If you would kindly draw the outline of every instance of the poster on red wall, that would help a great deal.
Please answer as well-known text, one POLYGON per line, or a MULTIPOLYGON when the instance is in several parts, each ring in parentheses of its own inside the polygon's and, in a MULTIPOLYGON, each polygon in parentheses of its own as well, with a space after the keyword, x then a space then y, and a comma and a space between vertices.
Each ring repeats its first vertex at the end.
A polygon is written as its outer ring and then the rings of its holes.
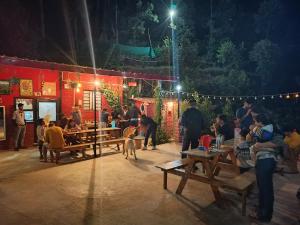
POLYGON ((42 94, 45 96, 56 96, 56 83, 54 82, 44 82, 44 84, 42 88, 42 94))
POLYGON ((23 96, 32 96, 33 94, 33 85, 32 80, 26 79, 21 79, 20 82, 20 95, 23 96))

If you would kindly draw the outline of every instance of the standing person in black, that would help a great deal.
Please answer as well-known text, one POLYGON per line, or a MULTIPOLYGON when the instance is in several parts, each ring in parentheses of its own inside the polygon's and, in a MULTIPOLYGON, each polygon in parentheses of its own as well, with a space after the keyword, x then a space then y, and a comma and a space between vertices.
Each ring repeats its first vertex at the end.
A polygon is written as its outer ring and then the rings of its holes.
POLYGON ((143 150, 147 150, 148 139, 151 134, 152 142, 152 146, 153 144, 152 150, 156 150, 156 138, 157 124, 152 118, 145 116, 147 115, 142 115, 141 118, 141 125, 145 127, 146 127, 146 131, 144 145, 143 150))
MULTIPOLYGON (((184 129, 183 140, 182 151, 186 151, 190 148, 189 147, 191 143, 191 149, 197 148, 199 144, 199 137, 200 137, 203 124, 203 118, 201 113, 196 107, 196 103, 195 99, 191 98, 189 102, 190 106, 182 115, 181 120, 181 125, 184 129)), ((182 158, 183 158, 187 157, 183 153, 182 158)))
POLYGON ((253 122, 252 115, 251 115, 253 103, 254 102, 250 99, 246 99, 244 102, 243 106, 236 111, 236 116, 237 120, 240 125, 241 130, 245 129, 249 129, 249 127, 253 122))
POLYGON ((133 103, 132 101, 131 106, 129 110, 130 124, 132 124, 132 125, 137 127, 138 125, 139 117, 141 114, 140 110, 135 106, 134 101, 133 103))

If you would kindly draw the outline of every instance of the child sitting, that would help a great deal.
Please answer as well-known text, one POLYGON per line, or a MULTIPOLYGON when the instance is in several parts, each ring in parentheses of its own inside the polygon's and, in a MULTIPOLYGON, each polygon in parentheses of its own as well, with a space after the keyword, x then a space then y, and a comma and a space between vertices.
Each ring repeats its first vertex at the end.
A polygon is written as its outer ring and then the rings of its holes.
POLYGON ((38 125, 36 129, 36 132, 38 140, 38 147, 40 154, 40 160, 44 159, 43 158, 43 154, 42 150, 44 142, 45 142, 45 134, 46 128, 45 121, 43 119, 39 119, 38 121, 38 125))
MULTIPOLYGON (((268 120, 264 114, 260 114, 254 117, 255 126, 252 131, 248 132, 252 140, 256 143, 264 143, 272 140, 274 134, 273 131, 273 126, 268 120)), ((253 146, 251 146, 250 149, 250 154, 252 162, 251 161, 247 161, 248 164, 255 164, 256 159, 260 156, 267 154, 274 151, 274 149, 270 148, 266 148, 262 151, 257 152, 255 151, 253 146)))
POLYGON ((249 133, 249 129, 242 129, 240 132, 240 142, 236 148, 235 151, 238 161, 239 159, 239 163, 240 171, 243 172, 244 172, 250 169, 249 168, 253 167, 251 163, 251 165, 247 163, 247 160, 251 160, 250 153, 250 144, 246 139, 247 134, 249 133))

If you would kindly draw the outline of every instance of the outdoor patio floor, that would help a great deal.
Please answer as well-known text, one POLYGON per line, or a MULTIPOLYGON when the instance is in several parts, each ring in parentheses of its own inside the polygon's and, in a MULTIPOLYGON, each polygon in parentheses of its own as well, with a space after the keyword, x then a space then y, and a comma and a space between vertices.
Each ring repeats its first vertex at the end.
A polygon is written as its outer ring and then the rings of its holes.
MULTIPOLYGON (((221 209, 216 206, 212 192, 208 185, 194 181, 189 181, 181 196, 177 196, 175 193, 180 177, 169 174, 168 183, 168 190, 164 190, 162 186, 162 172, 153 166, 159 163, 170 161, 179 158, 180 145, 173 143, 158 146, 159 150, 155 151, 137 151, 137 162, 131 157, 127 161, 122 154, 109 154, 99 158, 60 165, 49 163, 40 163, 38 159, 38 151, 31 149, 23 150, 19 152, 7 151, 0 152, 0 224, 7 225, 17 225, 66 224, 133 225, 157 225, 162 224, 169 225, 234 224, 238 225, 251 224, 248 218, 241 215, 240 195, 221 191, 226 200, 228 207, 221 209)), ((300 202, 296 197, 296 192, 300 185, 300 178, 298 174, 281 176, 275 173, 275 210, 273 219, 271 224, 299 224, 300 210, 300 202)), ((247 213, 254 202, 253 198, 248 201, 247 213)))

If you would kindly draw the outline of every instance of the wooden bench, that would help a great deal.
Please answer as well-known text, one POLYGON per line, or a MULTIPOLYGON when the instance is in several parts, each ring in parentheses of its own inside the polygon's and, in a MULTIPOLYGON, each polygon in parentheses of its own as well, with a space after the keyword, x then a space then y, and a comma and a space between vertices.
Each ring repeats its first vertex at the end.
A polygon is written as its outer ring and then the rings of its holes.
POLYGON ((183 158, 185 159, 181 159, 165 163, 154 166, 162 170, 164 175, 163 178, 163 188, 166 189, 167 189, 167 175, 168 173, 172 173, 176 174, 176 169, 179 169, 184 167, 188 165, 190 161, 188 158, 183 158))
POLYGON ((97 146, 98 144, 99 148, 100 157, 102 153, 101 148, 101 147, 110 145, 111 144, 117 144, 117 150, 120 151, 119 143, 120 144, 124 145, 122 146, 123 148, 123 153, 125 150, 125 138, 115 138, 117 139, 113 139, 105 140, 97 141, 97 146))
POLYGON ((224 178, 216 177, 214 178, 218 181, 220 181, 220 187, 234 191, 240 194, 241 194, 242 206, 242 215, 245 215, 246 213, 246 198, 249 190, 254 183, 256 179, 254 174, 246 172, 233 178, 224 178))
MULTIPOLYGON (((95 136, 93 135, 88 135, 90 136, 81 137, 82 140, 87 141, 93 141, 95 136)), ((107 139, 109 136, 108 134, 97 134, 96 137, 97 140, 101 138, 107 139)))
MULTIPOLYGON (((82 154, 83 158, 86 158, 86 156, 85 152, 86 148, 90 146, 90 143, 81 143, 83 144, 68 145, 66 146, 62 149, 49 149, 49 150, 54 152, 55 154, 55 159, 56 165, 59 161, 60 157, 60 152, 68 151, 72 152, 76 151, 80 151, 82 154)), ((51 160, 53 160, 52 158, 51 160)))

